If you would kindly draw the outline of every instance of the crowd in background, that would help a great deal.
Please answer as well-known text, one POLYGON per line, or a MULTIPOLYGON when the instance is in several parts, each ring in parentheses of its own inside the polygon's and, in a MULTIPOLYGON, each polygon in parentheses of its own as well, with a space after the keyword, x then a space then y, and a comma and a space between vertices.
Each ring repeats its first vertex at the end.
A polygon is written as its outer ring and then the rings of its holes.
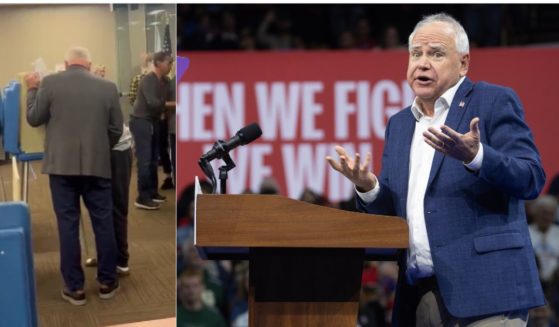
MULTIPOLYGON (((178 305, 177 312, 178 326, 187 321, 201 323, 205 326, 230 326, 235 327, 248 326, 248 262, 240 260, 205 261, 201 259, 193 244, 194 185, 190 185, 179 194, 177 205, 177 269, 178 277, 177 288, 178 305)), ((547 299, 548 305, 530 311, 529 327, 555 327, 559 318, 559 176, 557 175, 546 192, 535 200, 525 202, 532 243, 535 251, 543 289, 547 299)), ((396 261, 369 261, 364 263, 363 270, 359 312, 357 322, 359 327, 367 327, 390 326, 390 322, 398 271, 396 261)), ((298 200, 351 211, 355 211, 355 198, 333 204, 325 197, 309 189, 305 189, 298 200)), ((274 178, 265 178, 261 184, 258 194, 281 194, 280 189, 274 178)), ((211 186, 207 183, 202 183, 203 193, 211 193, 211 186)), ((253 193, 249 189, 244 193, 253 193)))
POLYGON ((444 11, 459 19, 469 35, 471 48, 550 43, 556 43, 559 38, 559 5, 495 4, 490 5, 478 4, 459 5, 453 4, 380 4, 376 5, 358 4, 324 4, 320 5, 284 4, 237 5, 233 4, 183 4, 178 6, 178 51, 207 50, 240 50, 353 49, 367 50, 376 49, 396 49, 404 47, 415 23, 425 14, 444 11))

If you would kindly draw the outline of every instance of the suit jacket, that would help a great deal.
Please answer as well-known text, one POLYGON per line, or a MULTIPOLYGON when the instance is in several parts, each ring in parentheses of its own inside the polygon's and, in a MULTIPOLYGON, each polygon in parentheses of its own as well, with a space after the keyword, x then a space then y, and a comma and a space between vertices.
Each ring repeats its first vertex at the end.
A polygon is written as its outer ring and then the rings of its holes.
MULTIPOLYGON (((484 148, 483 162, 480 171, 471 172, 459 161, 435 151, 424 201, 424 214, 435 274, 444 304, 452 315, 458 317, 471 317, 539 306, 545 303, 539 279, 527 225, 523 200, 537 197, 545 182, 545 176, 531 132, 525 122, 522 106, 516 94, 510 89, 482 82, 474 84, 466 78, 453 99, 445 124, 462 134, 469 132, 469 124, 474 117, 480 117, 481 142, 484 148)), ((365 212, 406 217, 406 204, 408 189, 410 147, 416 122, 409 106, 392 117, 387 125, 381 172, 379 178, 381 190, 377 200, 368 205, 358 198, 358 207, 365 212)), ((407 286, 404 275, 406 260, 405 255, 400 259, 400 273, 395 312, 405 303, 407 286)))
POLYGON ((32 126, 46 125, 45 149, 42 172, 47 174, 95 176, 105 178, 111 178, 110 153, 111 149, 118 141, 122 132, 123 120, 116 84, 95 76, 81 66, 70 66, 66 71, 51 75, 44 78, 39 89, 29 90, 27 96, 27 121, 32 126))

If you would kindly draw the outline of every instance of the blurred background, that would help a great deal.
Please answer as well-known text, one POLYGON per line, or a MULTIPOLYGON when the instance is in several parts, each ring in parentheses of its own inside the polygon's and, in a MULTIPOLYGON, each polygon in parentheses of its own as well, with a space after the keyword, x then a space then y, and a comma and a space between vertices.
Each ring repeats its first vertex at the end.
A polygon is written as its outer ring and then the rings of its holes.
POLYGON ((425 14, 444 11, 452 15, 461 22, 469 36, 471 48, 528 45, 554 45, 559 39, 559 6, 551 4, 532 5, 528 4, 434 4, 430 5, 418 4, 343 4, 321 5, 317 4, 295 5, 285 4, 233 5, 207 4, 209 5, 182 4, 178 5, 178 51, 209 50, 282 50, 303 49, 307 50, 328 49, 362 49, 362 50, 398 48, 407 45, 407 39, 417 21, 425 14))

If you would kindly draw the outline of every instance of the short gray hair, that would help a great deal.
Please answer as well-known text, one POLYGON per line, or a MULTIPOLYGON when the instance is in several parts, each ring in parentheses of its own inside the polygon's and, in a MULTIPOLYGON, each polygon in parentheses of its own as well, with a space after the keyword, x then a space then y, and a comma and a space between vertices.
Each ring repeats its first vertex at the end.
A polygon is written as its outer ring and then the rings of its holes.
POLYGON ((92 62, 90 53, 88 49, 83 47, 76 46, 71 48, 67 51, 65 58, 66 61, 72 61, 70 60, 81 59, 91 63, 91 60, 92 62))
POLYGON ((469 42, 468 37, 462 25, 455 19, 451 16, 445 13, 439 13, 427 16, 426 16, 420 21, 416 25, 413 31, 409 36, 408 45, 410 52, 412 48, 412 41, 415 34, 418 29, 430 23, 437 22, 441 22, 449 24, 453 28, 455 35, 456 48, 459 54, 469 54, 469 42))

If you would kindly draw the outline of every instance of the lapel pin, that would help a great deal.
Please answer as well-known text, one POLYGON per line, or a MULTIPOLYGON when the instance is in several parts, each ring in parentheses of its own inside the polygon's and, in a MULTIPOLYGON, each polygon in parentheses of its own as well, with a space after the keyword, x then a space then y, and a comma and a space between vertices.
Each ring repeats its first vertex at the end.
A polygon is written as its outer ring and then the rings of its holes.
POLYGON ((463 102, 462 100, 459 104, 460 109, 461 108, 464 108, 465 104, 464 100, 463 102))

